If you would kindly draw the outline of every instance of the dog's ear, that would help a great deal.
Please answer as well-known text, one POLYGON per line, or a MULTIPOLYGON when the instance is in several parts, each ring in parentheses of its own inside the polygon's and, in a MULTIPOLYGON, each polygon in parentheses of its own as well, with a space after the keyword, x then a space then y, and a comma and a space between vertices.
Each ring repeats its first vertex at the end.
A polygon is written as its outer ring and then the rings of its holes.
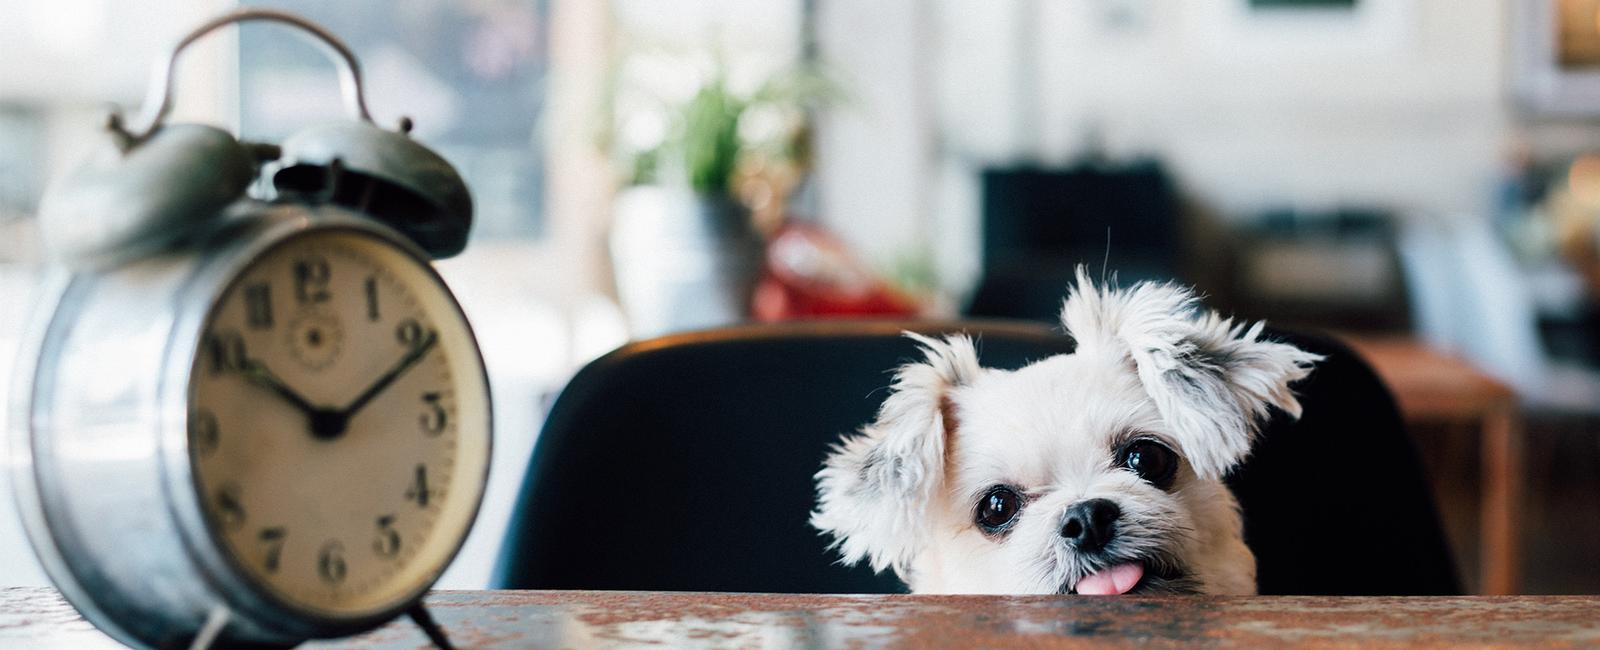
POLYGON ((1201 477, 1217 479, 1246 457, 1259 426, 1273 406, 1298 419, 1302 408, 1289 386, 1310 373, 1312 365, 1322 357, 1286 344, 1261 339, 1262 324, 1235 323, 1210 311, 1200 312, 1192 292, 1173 284, 1141 283, 1125 291, 1096 287, 1079 266, 1076 287, 1068 297, 1062 312, 1062 323, 1077 342, 1079 354, 1111 356, 1121 363, 1132 363, 1143 386, 1190 463, 1201 477))
POLYGON ((920 344, 926 360, 900 367, 874 422, 835 445, 816 477, 818 502, 810 523, 831 536, 845 563, 853 565, 867 558, 876 572, 891 566, 905 580, 909 564, 920 549, 927 509, 944 480, 944 461, 947 438, 955 434, 957 423, 950 394, 982 372, 971 339, 958 334, 938 340, 906 333, 920 344))

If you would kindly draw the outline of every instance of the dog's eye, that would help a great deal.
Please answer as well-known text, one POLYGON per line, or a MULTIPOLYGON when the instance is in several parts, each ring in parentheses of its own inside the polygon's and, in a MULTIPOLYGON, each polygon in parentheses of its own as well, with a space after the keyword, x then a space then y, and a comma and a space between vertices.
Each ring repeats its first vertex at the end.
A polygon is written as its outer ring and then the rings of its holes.
POLYGON ((1003 486, 994 486, 982 497, 977 508, 976 523, 987 532, 995 533, 1004 529, 1015 519, 1021 508, 1021 497, 1011 488, 1003 486))
POLYGON ((1160 443, 1147 439, 1141 439, 1132 442, 1123 448, 1120 455, 1120 464, 1132 470, 1145 480, 1164 490, 1172 486, 1178 466, 1178 460, 1175 452, 1160 443))

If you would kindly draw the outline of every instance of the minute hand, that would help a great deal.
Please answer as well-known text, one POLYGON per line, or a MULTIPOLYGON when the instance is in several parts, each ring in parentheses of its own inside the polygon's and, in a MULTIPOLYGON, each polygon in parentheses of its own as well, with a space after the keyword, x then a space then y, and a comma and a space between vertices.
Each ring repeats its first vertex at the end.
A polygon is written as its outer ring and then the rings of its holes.
POLYGON ((369 387, 342 410, 343 417, 350 418, 357 411, 363 407, 425 356, 437 342, 437 334, 430 330, 423 341, 415 347, 392 368, 379 378, 369 387))

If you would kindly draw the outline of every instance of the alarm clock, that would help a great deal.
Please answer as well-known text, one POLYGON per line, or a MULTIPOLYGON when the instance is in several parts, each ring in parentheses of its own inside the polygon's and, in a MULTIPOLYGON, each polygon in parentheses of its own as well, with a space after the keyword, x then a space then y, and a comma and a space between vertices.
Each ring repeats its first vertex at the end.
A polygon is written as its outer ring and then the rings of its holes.
POLYGON ((366 631, 407 612, 430 628, 421 599, 453 559, 473 523, 486 482, 491 444, 491 407, 484 364, 466 316, 430 262, 464 247, 471 206, 465 185, 446 162, 400 131, 381 130, 366 115, 356 60, 336 37, 296 16, 244 9, 197 27, 174 48, 135 128, 109 118, 104 151, 48 189, 39 214, 47 250, 57 263, 21 354, 9 418, 15 489, 29 539, 51 579, 86 619, 119 641, 136 646, 281 645, 366 631), (173 63, 186 45, 222 25, 261 19, 298 27, 336 54, 352 121, 302 132, 281 145, 245 144, 210 126, 165 124, 173 63))

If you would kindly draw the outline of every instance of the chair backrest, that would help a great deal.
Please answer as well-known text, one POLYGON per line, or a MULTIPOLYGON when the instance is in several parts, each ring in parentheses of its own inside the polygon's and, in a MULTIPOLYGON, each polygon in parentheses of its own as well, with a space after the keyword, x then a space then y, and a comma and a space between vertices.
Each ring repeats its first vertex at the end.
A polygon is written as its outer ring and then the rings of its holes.
MULTIPOLYGON (((555 401, 536 446, 497 567, 497 586, 508 588, 878 593, 904 590, 894 576, 839 565, 822 537, 806 523, 814 498, 813 476, 837 436, 872 420, 895 368, 917 357, 914 343, 899 335, 906 330, 927 334, 966 331, 977 337, 984 366, 1012 368, 1074 348, 1070 339, 1039 325, 998 322, 939 323, 862 321, 743 327, 671 336, 629 344, 583 368, 555 401)), ((1298 424, 1282 418, 1271 423, 1255 456, 1230 479, 1245 511, 1263 593, 1453 593, 1458 589, 1426 484, 1386 389, 1352 353, 1331 341, 1295 336, 1293 342, 1330 357, 1300 388, 1306 414, 1298 424)))

